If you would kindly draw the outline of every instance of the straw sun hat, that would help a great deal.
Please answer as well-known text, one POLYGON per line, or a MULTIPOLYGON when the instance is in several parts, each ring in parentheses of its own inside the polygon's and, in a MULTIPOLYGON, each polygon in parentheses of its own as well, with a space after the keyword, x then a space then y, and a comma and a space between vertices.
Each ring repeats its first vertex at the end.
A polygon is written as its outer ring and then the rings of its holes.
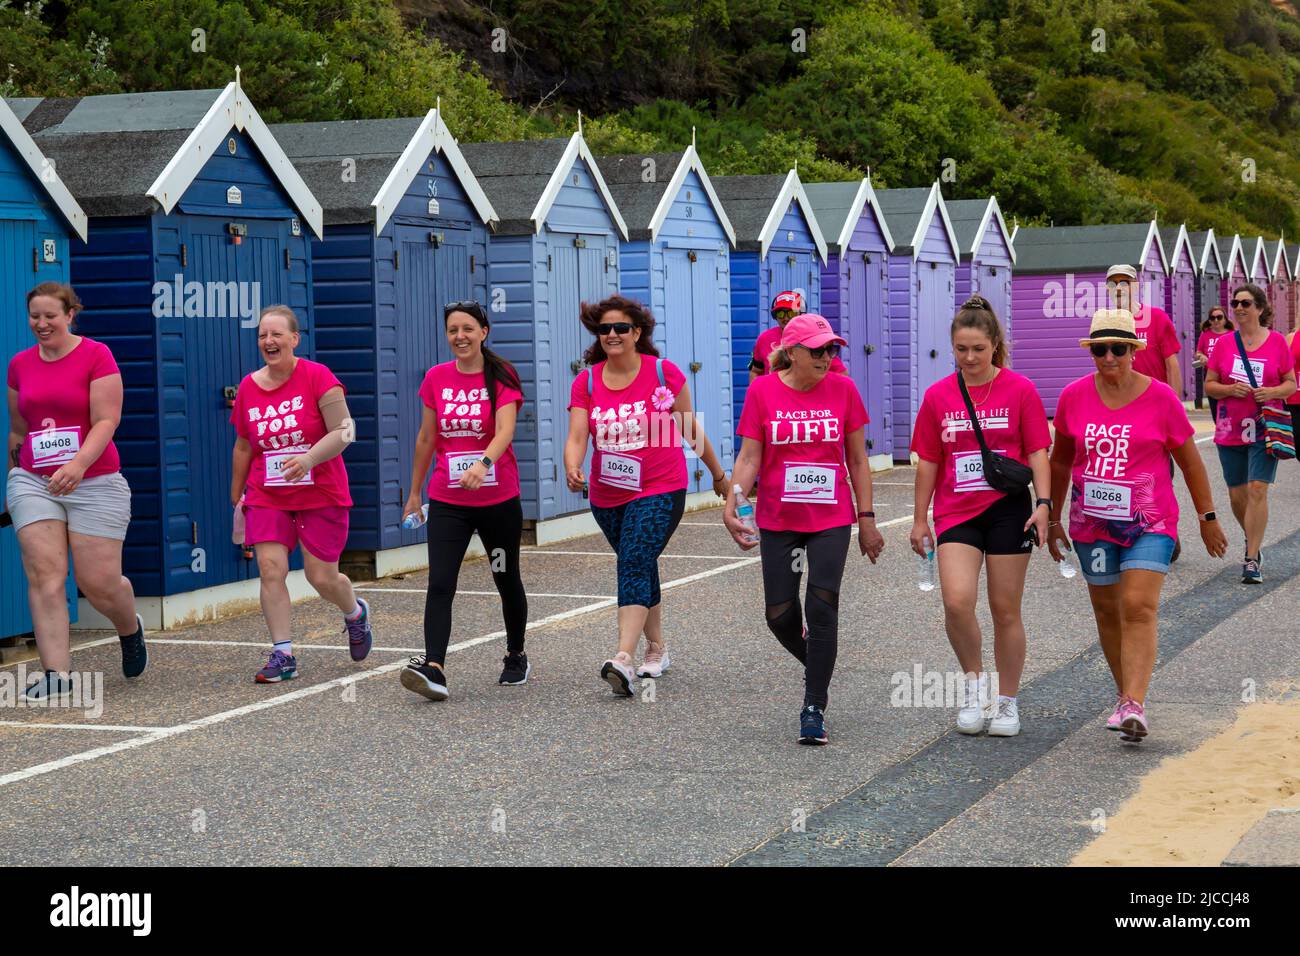
POLYGON ((1094 312, 1091 322, 1089 336, 1079 340, 1079 345, 1086 348, 1094 344, 1119 343, 1132 345, 1136 351, 1146 347, 1146 343, 1136 335, 1134 317, 1130 311, 1123 309, 1100 309, 1094 312))

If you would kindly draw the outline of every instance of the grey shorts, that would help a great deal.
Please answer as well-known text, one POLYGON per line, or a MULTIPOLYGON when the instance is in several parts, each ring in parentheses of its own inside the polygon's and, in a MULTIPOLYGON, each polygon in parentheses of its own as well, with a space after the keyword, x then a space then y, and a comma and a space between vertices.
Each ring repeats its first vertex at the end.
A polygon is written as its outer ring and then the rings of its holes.
POLYGON ((55 520, 65 523, 71 533, 121 540, 125 539, 131 516, 131 492, 127 482, 120 472, 84 479, 72 493, 62 496, 52 496, 47 489, 47 478, 13 467, 8 473, 6 501, 16 532, 30 524, 44 520, 55 520))

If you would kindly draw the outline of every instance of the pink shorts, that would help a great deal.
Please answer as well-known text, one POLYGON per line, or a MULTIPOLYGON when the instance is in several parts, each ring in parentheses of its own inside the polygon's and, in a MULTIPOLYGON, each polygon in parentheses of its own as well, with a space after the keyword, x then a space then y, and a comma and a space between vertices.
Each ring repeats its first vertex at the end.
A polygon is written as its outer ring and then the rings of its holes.
POLYGON ((283 544, 290 553, 301 542, 304 549, 319 560, 329 563, 337 563, 345 547, 349 525, 349 508, 342 506, 331 506, 295 511, 284 511, 272 508, 245 505, 244 509, 246 528, 245 540, 248 545, 272 542, 283 544))

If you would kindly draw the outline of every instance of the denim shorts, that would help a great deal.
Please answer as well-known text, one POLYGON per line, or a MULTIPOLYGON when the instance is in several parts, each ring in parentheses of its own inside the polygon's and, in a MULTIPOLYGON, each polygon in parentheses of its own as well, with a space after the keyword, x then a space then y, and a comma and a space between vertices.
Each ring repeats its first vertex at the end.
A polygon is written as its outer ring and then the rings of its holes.
POLYGON ((1122 570, 1147 570, 1162 573, 1168 572, 1176 540, 1168 535, 1156 533, 1142 534, 1130 547, 1123 547, 1113 542, 1101 540, 1091 543, 1073 542, 1083 575, 1089 584, 1102 586, 1119 583, 1122 570))
POLYGON ((1278 460, 1267 453, 1265 441, 1261 438, 1249 445, 1216 445, 1225 482, 1229 488, 1244 485, 1249 481, 1262 481, 1270 484, 1274 482, 1278 460))

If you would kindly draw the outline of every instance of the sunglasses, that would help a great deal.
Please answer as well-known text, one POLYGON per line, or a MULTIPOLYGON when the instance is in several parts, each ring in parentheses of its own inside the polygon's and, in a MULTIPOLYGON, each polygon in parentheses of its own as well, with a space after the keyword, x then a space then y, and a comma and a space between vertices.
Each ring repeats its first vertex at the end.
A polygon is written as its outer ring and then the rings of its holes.
POLYGON ((792 318, 797 314, 795 310, 789 309, 776 309, 772 311, 773 318, 779 321, 792 318))
POLYGON ((807 350, 813 359, 820 359, 828 355, 833 358, 837 356, 840 348, 838 344, 831 343, 815 349, 804 346, 798 346, 807 350))
POLYGON ((598 325, 598 335, 605 336, 612 334, 620 335, 625 335, 629 334, 633 327, 631 323, 623 322, 617 323, 602 323, 598 325))
POLYGON ((473 300, 462 301, 447 303, 444 307, 444 318, 448 317, 451 313, 459 311, 464 312, 486 323, 487 323, 487 315, 481 304, 473 300))
POLYGON ((1209 318, 1211 322, 1219 322, 1226 321, 1226 316, 1222 315, 1213 315, 1209 318))
POLYGON ((1124 343, 1101 343, 1091 345, 1090 348, 1092 355, 1097 358, 1101 358, 1105 356, 1108 351, 1114 356, 1118 358, 1127 355, 1132 346, 1124 343))
POLYGON ((1243 299, 1235 299, 1230 303, 1234 309, 1244 309, 1256 306, 1256 304, 1253 298, 1247 298, 1243 299))

